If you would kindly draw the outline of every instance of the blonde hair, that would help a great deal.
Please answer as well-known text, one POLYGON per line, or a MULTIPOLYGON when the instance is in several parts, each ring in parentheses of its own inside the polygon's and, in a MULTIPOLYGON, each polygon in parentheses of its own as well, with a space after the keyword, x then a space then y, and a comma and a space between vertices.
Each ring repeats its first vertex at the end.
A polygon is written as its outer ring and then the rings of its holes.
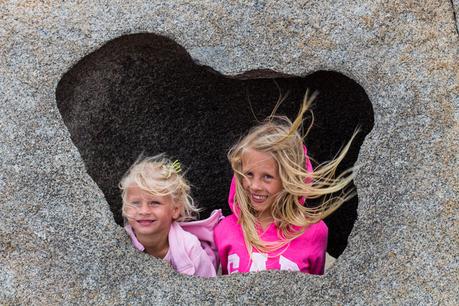
POLYGON ((139 157, 130 168, 123 177, 120 182, 119 187, 122 191, 122 213, 124 218, 128 217, 126 214, 127 204, 127 190, 129 187, 136 186, 149 193, 158 196, 171 196, 173 201, 180 209, 180 214, 176 221, 186 221, 196 219, 200 209, 196 207, 190 193, 191 188, 184 176, 180 174, 179 165, 177 168, 177 162, 173 162, 164 156, 164 154, 160 154, 152 157, 139 157))
MULTIPOLYGON (((234 209, 243 230, 245 242, 250 255, 253 247, 262 252, 271 252, 279 249, 287 245, 294 239, 302 235, 309 225, 320 221, 335 211, 341 205, 355 195, 355 192, 347 187, 354 177, 353 169, 349 169, 336 177, 336 171, 339 164, 344 158, 357 131, 352 135, 351 139, 334 159, 320 165, 312 172, 308 172, 305 165, 306 161, 303 145, 303 138, 299 132, 303 122, 303 117, 309 108, 316 94, 308 97, 308 92, 306 92, 301 109, 293 123, 286 116, 276 116, 272 114, 264 121, 250 130, 248 134, 244 137, 229 150, 228 157, 236 178, 236 189, 234 209), (257 230, 258 221, 255 210, 251 207, 249 198, 242 184, 244 177, 242 170, 242 157, 248 149, 270 154, 277 164, 280 178, 282 185, 282 190, 277 194, 271 207, 271 214, 278 231, 279 241, 273 242, 265 242, 259 236, 257 230), (323 197, 321 204, 314 207, 308 207, 301 202, 305 199, 314 199, 323 197), (336 192, 341 192, 336 196, 336 192)), ((273 112, 277 109, 277 105, 273 112)))

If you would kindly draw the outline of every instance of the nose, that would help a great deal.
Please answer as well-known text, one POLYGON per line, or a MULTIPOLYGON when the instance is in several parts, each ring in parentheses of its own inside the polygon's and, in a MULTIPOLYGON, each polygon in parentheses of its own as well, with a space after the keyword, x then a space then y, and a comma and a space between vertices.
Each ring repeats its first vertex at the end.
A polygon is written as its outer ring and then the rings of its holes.
POLYGON ((138 213, 144 215, 144 214, 148 214, 149 213, 149 209, 147 204, 146 203, 142 203, 138 208, 138 213))
POLYGON ((255 191, 261 190, 261 184, 260 180, 256 178, 252 178, 250 181, 250 188, 255 191))

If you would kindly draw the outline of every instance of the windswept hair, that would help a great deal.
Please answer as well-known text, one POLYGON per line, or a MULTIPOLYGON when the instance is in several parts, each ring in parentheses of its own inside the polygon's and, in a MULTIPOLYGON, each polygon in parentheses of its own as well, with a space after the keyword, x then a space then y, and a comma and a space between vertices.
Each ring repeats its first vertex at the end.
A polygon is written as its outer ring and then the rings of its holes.
MULTIPOLYGON (((355 195, 355 191, 348 186, 354 178, 354 173, 352 168, 336 176, 337 167, 346 155, 352 142, 358 131, 355 131, 350 140, 334 159, 318 166, 312 172, 308 172, 305 166, 306 160, 303 145, 303 137, 300 133, 304 115, 309 109, 315 95, 309 96, 306 91, 301 108, 295 120, 291 122, 287 117, 272 114, 258 125, 253 128, 229 150, 228 157, 236 178, 236 188, 235 201, 233 209, 237 216, 243 230, 245 242, 250 255, 253 247, 259 251, 267 253, 280 249, 287 245, 294 239, 302 235, 309 225, 320 221, 332 213, 344 203, 355 195), (242 170, 242 158, 248 149, 270 154, 277 163, 282 189, 276 196, 271 208, 271 213, 278 231, 279 240, 275 242, 265 242, 259 236, 257 230, 258 224, 256 212, 251 206, 249 197, 244 189, 242 184, 244 177, 242 170), (308 206, 304 200, 322 198, 321 204, 312 207, 308 206)), ((273 112, 277 110, 277 105, 273 112)))
POLYGON ((200 209, 196 207, 190 193, 191 188, 188 182, 182 174, 178 173, 177 168, 172 161, 164 156, 164 154, 160 154, 152 157, 144 157, 140 156, 129 169, 120 181, 119 187, 122 191, 122 213, 124 217, 129 217, 126 215, 127 205, 127 190, 129 187, 136 186, 153 195, 160 196, 171 196, 175 205, 179 206, 180 212, 180 217, 175 221, 187 221, 196 219, 200 209))

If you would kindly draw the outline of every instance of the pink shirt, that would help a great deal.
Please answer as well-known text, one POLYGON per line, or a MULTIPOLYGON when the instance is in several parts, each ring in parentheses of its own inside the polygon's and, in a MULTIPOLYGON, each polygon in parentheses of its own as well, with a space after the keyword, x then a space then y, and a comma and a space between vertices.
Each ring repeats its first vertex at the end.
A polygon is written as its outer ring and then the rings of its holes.
MULTIPOLYGON (((166 255, 163 259, 170 263, 173 268, 178 272, 189 275, 193 275, 205 277, 212 277, 216 276, 216 272, 218 265, 218 258, 216 255, 216 247, 213 238, 213 229, 222 217, 221 210, 214 210, 209 218, 202 220, 181 223, 173 222, 169 231, 168 237, 169 245, 169 249, 166 255)), ((131 226, 126 224, 125 229, 129 236, 134 247, 140 251, 144 251, 144 246, 138 240, 131 226)))
MULTIPOLYGON (((219 223, 215 229, 215 239, 222 266, 222 274, 229 274, 238 272, 242 273, 247 272, 267 270, 282 270, 299 271, 312 274, 324 274, 325 256, 327 245, 328 229, 323 221, 311 225, 305 230, 304 234, 290 242, 290 244, 272 253, 266 254, 253 250, 252 259, 251 261, 244 241, 242 228, 237 222, 237 217, 232 214, 219 223)), ((265 241, 278 241, 277 230, 273 222, 263 233, 259 232, 261 239, 265 241)))

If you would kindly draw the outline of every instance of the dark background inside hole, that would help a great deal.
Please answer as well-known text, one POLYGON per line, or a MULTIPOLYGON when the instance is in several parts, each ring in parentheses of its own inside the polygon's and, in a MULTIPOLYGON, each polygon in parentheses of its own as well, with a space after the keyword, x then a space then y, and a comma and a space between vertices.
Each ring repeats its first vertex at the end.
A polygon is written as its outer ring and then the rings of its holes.
MULTIPOLYGON (((225 77, 209 68, 195 64, 184 48, 167 38, 151 34, 134 34, 115 39, 81 60, 64 75, 56 90, 57 105, 86 166, 88 172, 104 193, 117 223, 122 225, 120 193, 117 185, 124 172, 140 154, 153 155, 164 152, 173 158, 178 158, 187 170, 187 177, 193 186, 193 198, 205 209, 201 214, 201 218, 207 217, 213 209, 222 208, 225 215, 230 214, 226 202, 231 173, 226 157, 227 150, 240 136, 256 123, 251 107, 259 120, 269 115, 281 93, 289 95, 277 112, 294 119, 306 89, 316 90, 320 93, 314 104, 315 123, 306 140, 309 153, 318 163, 331 159, 348 139, 357 125, 362 126, 362 131, 354 142, 348 155, 342 164, 341 169, 351 167, 356 160, 364 138, 373 127, 373 113, 370 101, 364 91, 356 82, 337 72, 320 71, 305 77, 273 77, 273 72, 254 71, 251 75, 263 76, 265 72, 269 78, 263 78, 244 80, 225 77)), ((330 229, 328 252, 337 258, 347 245, 347 239, 357 216, 358 197, 356 197, 325 220, 330 229)))

